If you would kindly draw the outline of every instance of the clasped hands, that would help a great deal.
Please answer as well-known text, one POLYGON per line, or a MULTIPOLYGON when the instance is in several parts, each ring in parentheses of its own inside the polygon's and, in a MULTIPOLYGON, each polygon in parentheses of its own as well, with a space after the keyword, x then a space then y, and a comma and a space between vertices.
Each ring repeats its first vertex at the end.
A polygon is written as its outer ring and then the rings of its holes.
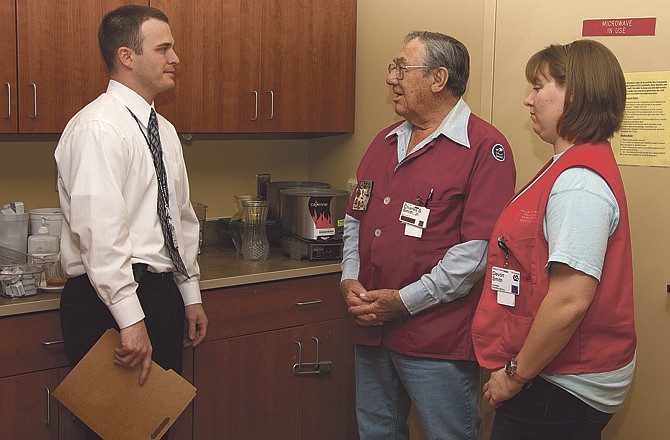
POLYGON ((355 317, 355 322, 362 326, 378 326, 386 322, 403 316, 410 315, 401 299, 398 290, 388 289, 383 289, 367 291, 359 281, 352 279, 347 279, 342 282, 340 287, 349 312, 355 317))

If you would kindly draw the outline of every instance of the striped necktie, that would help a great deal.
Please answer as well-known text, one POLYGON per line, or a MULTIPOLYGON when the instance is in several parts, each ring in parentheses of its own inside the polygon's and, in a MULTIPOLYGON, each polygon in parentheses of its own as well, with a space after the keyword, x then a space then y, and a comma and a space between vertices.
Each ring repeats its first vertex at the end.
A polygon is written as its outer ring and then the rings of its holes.
POLYGON ((158 189, 157 212, 159 217, 166 246, 170 257, 176 269, 188 278, 189 276, 174 240, 174 229, 171 224, 169 210, 169 196, 167 178, 164 163, 162 159, 162 149, 160 141, 157 119, 155 111, 152 107, 148 127, 148 143, 155 168, 159 187, 158 189))

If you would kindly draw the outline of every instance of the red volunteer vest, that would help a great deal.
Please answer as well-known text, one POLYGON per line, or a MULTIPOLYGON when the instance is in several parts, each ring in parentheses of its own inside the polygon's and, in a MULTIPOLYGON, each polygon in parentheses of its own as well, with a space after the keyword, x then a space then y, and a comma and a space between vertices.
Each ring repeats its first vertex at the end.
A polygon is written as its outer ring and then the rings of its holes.
MULTIPOLYGON (((379 133, 362 159, 357 172, 358 181, 373 180, 372 194, 366 211, 354 211, 350 203, 348 214, 360 220, 359 239, 360 270, 358 279, 366 289, 400 289, 418 280, 438 263, 452 246, 474 239, 488 240, 495 220, 513 194, 515 172, 511 150, 505 138, 492 126, 472 114, 467 125, 471 148, 456 144, 444 136, 440 136, 404 160, 398 167, 396 136, 385 137, 398 123, 379 133), (418 194, 425 200, 432 189, 433 194, 427 226, 421 239, 406 236, 399 218, 403 202, 415 202, 418 194), (499 154, 503 149, 507 156, 502 160, 493 154, 495 145, 499 154)), ((413 316, 389 322, 379 327, 362 327, 352 322, 352 338, 355 345, 383 345, 405 355, 460 360, 475 360, 471 337, 471 325, 482 285, 483 279, 464 297, 449 303, 439 305, 413 316)))
POLYGON ((632 263, 627 204, 622 180, 609 143, 575 145, 569 149, 550 168, 551 160, 526 187, 526 191, 506 207, 497 222, 491 237, 487 260, 487 269, 484 288, 473 325, 473 338, 478 361, 483 367, 491 369, 498 368, 517 355, 524 343, 539 307, 548 291, 549 279, 544 268, 548 260, 548 246, 543 233, 543 220, 549 195, 555 181, 561 172, 568 168, 578 166, 588 167, 603 177, 613 191, 620 209, 620 219, 614 234, 609 238, 601 278, 593 301, 584 319, 564 349, 541 373, 548 374, 573 374, 610 371, 623 367, 632 361, 636 345, 634 321, 632 263), (497 293, 491 289, 491 266, 504 267, 504 253, 496 244, 499 237, 504 237, 509 253, 507 268, 521 272, 521 279, 515 308, 497 304, 497 293))

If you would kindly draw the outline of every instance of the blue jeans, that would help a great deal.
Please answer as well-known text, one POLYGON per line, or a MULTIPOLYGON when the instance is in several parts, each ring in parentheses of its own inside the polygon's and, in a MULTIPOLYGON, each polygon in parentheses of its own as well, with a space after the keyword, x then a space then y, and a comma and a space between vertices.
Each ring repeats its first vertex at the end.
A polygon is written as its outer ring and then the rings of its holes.
POLYGON ((567 440, 599 440, 601 432, 613 415, 599 411, 585 403, 568 392, 538 376, 533 381, 529 387, 524 389, 508 401, 503 402, 496 412, 492 430, 491 440, 567 440))
POLYGON ((409 440, 408 416, 412 404, 420 420, 427 440, 477 440, 480 420, 477 404, 480 371, 477 362, 443 360, 405 356, 384 347, 356 346, 356 355, 357 415, 360 440, 409 440))

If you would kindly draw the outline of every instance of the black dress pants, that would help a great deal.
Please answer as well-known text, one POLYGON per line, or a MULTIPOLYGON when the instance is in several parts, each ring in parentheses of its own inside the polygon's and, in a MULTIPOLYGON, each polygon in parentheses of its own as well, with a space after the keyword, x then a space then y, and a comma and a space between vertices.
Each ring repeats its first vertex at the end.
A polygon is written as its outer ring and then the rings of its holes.
MULTIPOLYGON (((182 297, 172 278, 172 274, 156 274, 145 271, 140 280, 137 294, 145 315, 145 325, 152 344, 152 360, 165 369, 171 369, 181 374, 183 347, 184 323, 184 306, 182 297)), ((67 280, 61 296, 60 310, 61 326, 66 354, 71 365, 76 365, 104 333, 109 328, 119 329, 108 308, 100 299, 91 284, 87 274, 67 280)), ((91 430, 87 435, 87 439, 98 439, 91 430)), ((114 355, 110 352, 110 358, 114 355)))

